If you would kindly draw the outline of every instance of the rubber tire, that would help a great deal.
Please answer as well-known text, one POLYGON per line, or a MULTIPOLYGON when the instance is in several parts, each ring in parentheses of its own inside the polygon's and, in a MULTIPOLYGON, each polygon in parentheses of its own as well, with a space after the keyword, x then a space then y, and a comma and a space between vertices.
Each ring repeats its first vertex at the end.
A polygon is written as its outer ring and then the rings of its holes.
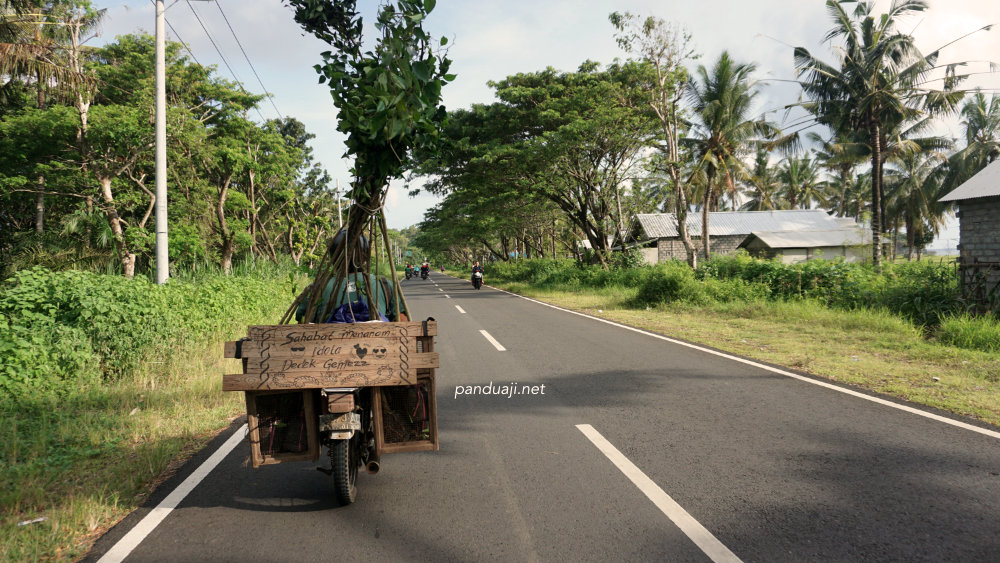
POLYGON ((335 495, 337 500, 342 506, 350 504, 355 501, 357 494, 358 463, 353 454, 352 440, 337 440, 333 443, 331 456, 335 495))

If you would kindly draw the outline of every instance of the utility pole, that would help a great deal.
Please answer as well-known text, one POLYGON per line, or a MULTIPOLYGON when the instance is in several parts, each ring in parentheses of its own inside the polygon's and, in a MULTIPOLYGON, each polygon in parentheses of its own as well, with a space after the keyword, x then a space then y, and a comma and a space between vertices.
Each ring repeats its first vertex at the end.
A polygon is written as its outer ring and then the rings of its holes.
POLYGON ((166 156, 166 122, 165 69, 165 12, 164 0, 156 0, 155 49, 155 172, 155 223, 156 269, 156 283, 161 285, 166 283, 169 273, 169 265, 167 221, 166 156))

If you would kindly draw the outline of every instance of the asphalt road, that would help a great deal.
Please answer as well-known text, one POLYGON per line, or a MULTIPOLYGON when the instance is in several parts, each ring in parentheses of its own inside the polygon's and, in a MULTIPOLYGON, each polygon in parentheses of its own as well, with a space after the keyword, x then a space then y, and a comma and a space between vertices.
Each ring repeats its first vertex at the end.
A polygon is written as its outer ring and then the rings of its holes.
MULTIPOLYGON (((476 292, 469 282, 432 273, 431 280, 402 283, 415 318, 434 316, 439 322, 437 384, 441 451, 385 455, 380 474, 360 476, 357 502, 339 507, 332 497, 332 480, 308 463, 289 463, 253 470, 244 463, 250 448, 242 442, 130 552, 127 561, 369 561, 426 560, 594 561, 615 560, 686 561, 1000 561, 1000 439, 718 356, 545 306, 486 287, 476 292), (456 394, 456 387, 491 384, 544 385, 544 394, 505 396, 456 394), (627 460, 616 465, 578 425, 588 425, 627 460), (504 350, 499 350, 481 331, 485 330, 504 350)), ((100 539, 86 560, 97 561, 239 428, 235 424, 152 496, 148 504, 100 539)))

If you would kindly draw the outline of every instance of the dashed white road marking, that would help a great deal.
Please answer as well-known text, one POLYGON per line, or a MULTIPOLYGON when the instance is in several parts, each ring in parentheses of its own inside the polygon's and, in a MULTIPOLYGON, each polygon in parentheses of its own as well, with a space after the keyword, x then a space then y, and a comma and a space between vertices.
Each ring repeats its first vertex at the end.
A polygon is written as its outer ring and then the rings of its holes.
POLYGON ((462 314, 466 314, 466 312, 463 308, 458 305, 455 305, 456 309, 462 314))
POLYGON ((445 297, 450 299, 450 295, 446 294, 444 295, 445 297))
POLYGON ((644 494, 688 537, 715 563, 736 563, 742 561, 716 538, 634 464, 589 424, 580 424, 575 426, 644 494))
POLYGON ((504 351, 507 349, 501 345, 498 341, 485 330, 480 330, 480 333, 499 351, 504 351))
POLYGON ((243 425, 217 450, 124 536, 106 553, 101 558, 97 563, 116 563, 125 559, 169 514, 245 437, 248 426, 243 425))

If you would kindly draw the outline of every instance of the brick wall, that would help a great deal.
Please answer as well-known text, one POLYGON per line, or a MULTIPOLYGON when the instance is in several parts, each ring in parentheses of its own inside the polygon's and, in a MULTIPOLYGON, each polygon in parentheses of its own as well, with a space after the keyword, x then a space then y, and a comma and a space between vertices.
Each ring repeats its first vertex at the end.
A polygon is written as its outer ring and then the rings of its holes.
POLYGON ((989 197, 959 201, 960 217, 960 260, 964 266, 965 282, 966 288, 973 283, 978 271, 985 276, 986 290, 995 289, 1000 281, 1000 269, 986 267, 979 269, 975 268, 975 262, 1000 264, 1000 197, 989 197))
MULTIPOLYGON (((673 259, 684 260, 688 259, 682 242, 678 236, 677 238, 662 238, 657 241, 658 257, 660 262, 667 261, 673 259)), ((746 238, 748 235, 725 235, 711 238, 710 250, 712 254, 732 254, 746 238)), ((692 237, 692 241, 699 252, 699 257, 703 258, 704 255, 702 251, 700 237, 692 237)))

